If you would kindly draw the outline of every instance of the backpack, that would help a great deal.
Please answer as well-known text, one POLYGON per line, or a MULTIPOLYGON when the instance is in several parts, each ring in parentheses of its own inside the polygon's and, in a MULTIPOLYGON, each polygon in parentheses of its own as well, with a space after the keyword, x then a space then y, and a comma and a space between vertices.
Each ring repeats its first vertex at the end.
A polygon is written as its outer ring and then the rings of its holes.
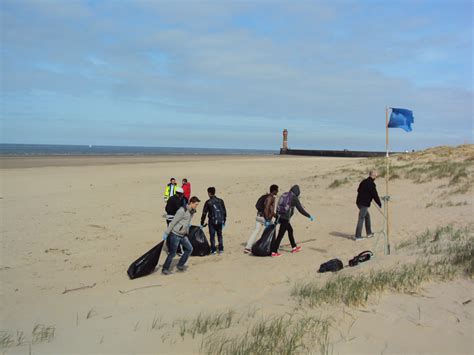
POLYGON ((364 262, 370 260, 373 255, 374 254, 370 251, 368 250, 359 254, 353 258, 349 260, 349 266, 353 267, 354 266, 358 265, 359 263, 364 262))
POLYGON ((281 195, 278 201, 277 209, 277 213, 280 215, 285 215, 290 211, 291 207, 291 203, 293 195, 294 194, 290 191, 291 192, 286 192, 281 195))
POLYGON ((223 207, 220 199, 216 198, 213 198, 209 200, 210 210, 210 222, 214 225, 221 225, 225 222, 224 213, 223 207))
POLYGON ((336 272, 340 270, 343 269, 343 264, 341 260, 337 259, 332 259, 320 265, 320 267, 318 271, 320 273, 329 272, 327 271, 336 272))
POLYGON ((266 199, 271 195, 269 194, 264 194, 258 199, 255 206, 258 212, 263 214, 264 210, 265 204, 266 199))

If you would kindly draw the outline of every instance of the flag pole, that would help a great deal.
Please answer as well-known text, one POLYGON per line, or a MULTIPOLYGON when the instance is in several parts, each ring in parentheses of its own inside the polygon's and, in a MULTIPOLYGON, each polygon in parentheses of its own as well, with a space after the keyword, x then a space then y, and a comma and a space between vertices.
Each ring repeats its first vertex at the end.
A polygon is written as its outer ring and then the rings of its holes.
POLYGON ((388 255, 390 254, 389 233, 389 203, 388 205, 389 197, 389 143, 388 116, 388 112, 389 108, 386 106, 386 172, 385 176, 386 184, 386 198, 384 199, 385 215, 386 222, 385 241, 385 254, 388 255))

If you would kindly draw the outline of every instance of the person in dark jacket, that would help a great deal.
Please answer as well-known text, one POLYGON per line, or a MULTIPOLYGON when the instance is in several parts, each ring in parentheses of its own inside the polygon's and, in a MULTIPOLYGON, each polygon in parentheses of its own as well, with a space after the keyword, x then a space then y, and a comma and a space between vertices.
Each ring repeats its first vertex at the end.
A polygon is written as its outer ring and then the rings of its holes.
POLYGON ((183 189, 179 187, 175 191, 176 193, 168 199, 165 207, 166 215, 166 222, 168 226, 169 224, 174 217, 176 213, 180 207, 184 207, 186 204, 184 200, 184 196, 183 189))
POLYGON ((365 220, 365 225, 367 236, 368 238, 373 237, 373 233, 371 227, 370 215, 368 210, 371 204, 372 200, 376 200, 375 201, 380 208, 382 205, 376 189, 375 180, 377 177, 377 171, 370 171, 369 176, 360 183, 358 189, 358 193, 356 201, 357 206, 359 210, 358 220, 355 235, 355 240, 359 241, 363 239, 361 235, 364 222, 365 220))
POLYGON ((312 221, 314 221, 314 217, 311 215, 304 209, 299 200, 300 193, 300 189, 298 185, 294 185, 290 190, 288 194, 289 207, 287 211, 282 211, 279 209, 281 206, 280 201, 286 197, 282 195, 278 203, 277 212, 280 226, 277 238, 273 240, 272 247, 272 252, 271 257, 277 257, 282 256, 278 251, 281 241, 286 231, 288 231, 289 238, 292 248, 292 253, 300 252, 301 247, 297 246, 294 238, 293 229, 290 223, 290 220, 294 213, 295 208, 303 215, 307 217, 312 221))
MULTIPOLYGON (((184 192, 182 188, 176 187, 175 194, 168 199, 165 207, 166 215, 166 220, 167 226, 170 224, 179 208, 187 206, 187 201, 184 197, 184 192)), ((178 244, 177 253, 180 257, 183 253, 181 244, 178 244)), ((168 239, 166 242, 169 251, 170 249, 170 240, 168 239)))
POLYGON ((205 203, 203 209, 201 220, 201 226, 203 226, 205 222, 206 217, 208 214, 208 224, 210 237, 211 249, 211 254, 216 254, 215 238, 216 232, 218 237, 218 253, 222 254, 224 250, 223 241, 223 229, 225 226, 227 215, 225 205, 223 200, 219 198, 215 195, 216 191, 215 187, 209 187, 207 190, 209 198, 205 203))

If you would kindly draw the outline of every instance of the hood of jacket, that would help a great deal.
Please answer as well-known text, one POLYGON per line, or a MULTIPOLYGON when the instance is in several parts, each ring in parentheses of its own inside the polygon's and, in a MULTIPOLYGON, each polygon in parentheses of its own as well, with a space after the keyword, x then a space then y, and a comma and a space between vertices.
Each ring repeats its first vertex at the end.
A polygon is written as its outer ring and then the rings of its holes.
POLYGON ((295 186, 291 187, 290 191, 295 195, 296 195, 298 198, 300 194, 300 190, 299 185, 293 185, 295 186))

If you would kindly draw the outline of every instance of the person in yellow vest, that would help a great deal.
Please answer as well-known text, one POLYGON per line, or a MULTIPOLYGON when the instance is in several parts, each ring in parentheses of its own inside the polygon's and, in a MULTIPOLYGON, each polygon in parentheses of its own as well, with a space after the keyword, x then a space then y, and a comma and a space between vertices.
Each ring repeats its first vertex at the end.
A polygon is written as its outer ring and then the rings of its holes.
POLYGON ((164 201, 167 202, 170 197, 174 195, 175 195, 177 186, 176 180, 175 178, 171 178, 170 181, 170 183, 166 185, 164 196, 164 201))

